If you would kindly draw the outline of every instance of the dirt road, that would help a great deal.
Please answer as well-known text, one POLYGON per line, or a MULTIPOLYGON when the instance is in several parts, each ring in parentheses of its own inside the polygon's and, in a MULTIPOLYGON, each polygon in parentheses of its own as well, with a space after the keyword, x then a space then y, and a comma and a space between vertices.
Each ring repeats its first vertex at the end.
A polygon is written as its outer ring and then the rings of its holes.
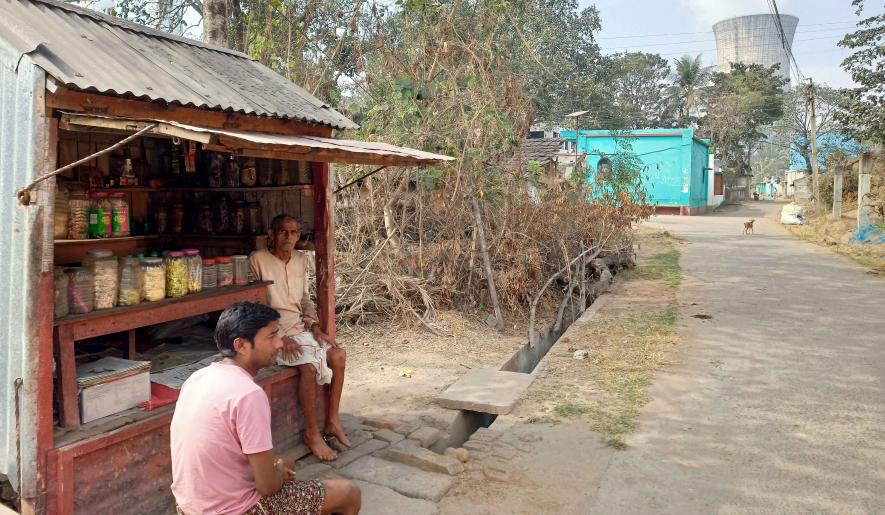
POLYGON ((663 367, 650 390, 651 402, 643 409, 638 430, 627 439, 628 450, 614 453, 600 480, 587 491, 585 510, 591 513, 781 513, 790 512, 873 513, 885 510, 885 279, 868 274, 849 260, 794 238, 770 218, 780 205, 760 202, 750 207, 732 208, 710 217, 660 217, 652 220, 683 240, 681 265, 686 278, 679 293, 680 331, 685 337, 675 365, 663 367), (756 235, 742 236, 742 221, 756 217, 756 235))

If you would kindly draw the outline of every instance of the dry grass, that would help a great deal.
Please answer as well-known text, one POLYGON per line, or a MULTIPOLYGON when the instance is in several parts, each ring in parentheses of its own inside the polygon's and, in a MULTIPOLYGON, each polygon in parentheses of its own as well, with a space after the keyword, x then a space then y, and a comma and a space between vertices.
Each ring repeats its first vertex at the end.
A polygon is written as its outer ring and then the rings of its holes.
POLYGON ((851 243, 850 239, 857 228, 856 213, 856 205, 848 205, 841 220, 834 220, 827 214, 809 216, 806 225, 786 226, 791 233, 804 240, 830 249, 853 260, 863 266, 869 268, 871 272, 878 274, 885 274, 885 244, 857 243, 851 243))
POLYGON ((586 419, 608 444, 616 448, 625 448, 625 436, 635 428, 641 407, 647 402, 647 391, 656 370, 668 362, 668 357, 680 340, 676 331, 676 289, 682 278, 678 262, 679 253, 672 238, 665 234, 645 232, 639 236, 642 247, 635 271, 631 271, 628 279, 591 320, 575 322, 546 359, 546 367, 517 409, 517 414, 534 421, 554 422, 574 418, 586 419), (575 361, 571 353, 580 349, 589 350, 589 358, 575 361), (661 283, 670 287, 661 289, 661 283))

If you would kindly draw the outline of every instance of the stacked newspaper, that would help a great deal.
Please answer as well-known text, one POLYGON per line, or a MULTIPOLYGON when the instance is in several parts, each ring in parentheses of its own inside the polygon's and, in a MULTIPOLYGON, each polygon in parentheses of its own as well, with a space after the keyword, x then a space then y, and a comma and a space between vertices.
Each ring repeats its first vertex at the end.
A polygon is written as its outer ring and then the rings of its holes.
POLYGON ((150 361, 136 361, 113 357, 105 357, 93 362, 82 364, 77 366, 77 381, 79 389, 85 388, 136 374, 145 371, 149 371, 151 363, 150 361))

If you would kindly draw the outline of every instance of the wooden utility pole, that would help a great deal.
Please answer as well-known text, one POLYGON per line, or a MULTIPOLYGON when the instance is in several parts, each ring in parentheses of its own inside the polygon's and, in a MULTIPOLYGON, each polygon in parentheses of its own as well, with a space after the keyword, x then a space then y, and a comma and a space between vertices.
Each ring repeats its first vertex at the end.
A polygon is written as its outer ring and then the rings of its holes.
POLYGON ((841 169, 836 169, 834 173, 833 201, 832 216, 834 220, 840 220, 842 216, 842 200, 843 178, 843 173, 841 169))
POLYGON ((812 78, 809 78, 808 95, 807 104, 810 110, 811 135, 812 157, 813 187, 814 210, 819 213, 822 209, 820 196, 819 173, 818 157, 816 135, 817 137, 817 129, 815 107, 815 95, 813 82, 812 78))

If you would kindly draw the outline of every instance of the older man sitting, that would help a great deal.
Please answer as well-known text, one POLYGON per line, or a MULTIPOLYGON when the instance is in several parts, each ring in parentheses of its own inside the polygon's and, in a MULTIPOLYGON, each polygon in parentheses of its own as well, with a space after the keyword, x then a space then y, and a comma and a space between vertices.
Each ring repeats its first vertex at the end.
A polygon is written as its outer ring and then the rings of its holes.
POLYGON ((273 281, 268 290, 270 305, 280 313, 280 327, 284 345, 277 359, 278 364, 298 367, 300 375, 298 392, 306 426, 304 440, 309 449, 321 460, 330 462, 338 456, 326 443, 326 437, 334 437, 347 448, 351 446, 340 422, 339 407, 343 388, 346 356, 345 350, 321 329, 308 288, 308 258, 303 252, 293 249, 301 236, 301 224, 295 217, 282 213, 273 219, 269 230, 268 249, 253 252, 250 257, 250 265, 255 279, 273 281), (320 433, 316 411, 316 385, 323 385, 322 391, 326 398, 327 409, 324 430, 320 433))

